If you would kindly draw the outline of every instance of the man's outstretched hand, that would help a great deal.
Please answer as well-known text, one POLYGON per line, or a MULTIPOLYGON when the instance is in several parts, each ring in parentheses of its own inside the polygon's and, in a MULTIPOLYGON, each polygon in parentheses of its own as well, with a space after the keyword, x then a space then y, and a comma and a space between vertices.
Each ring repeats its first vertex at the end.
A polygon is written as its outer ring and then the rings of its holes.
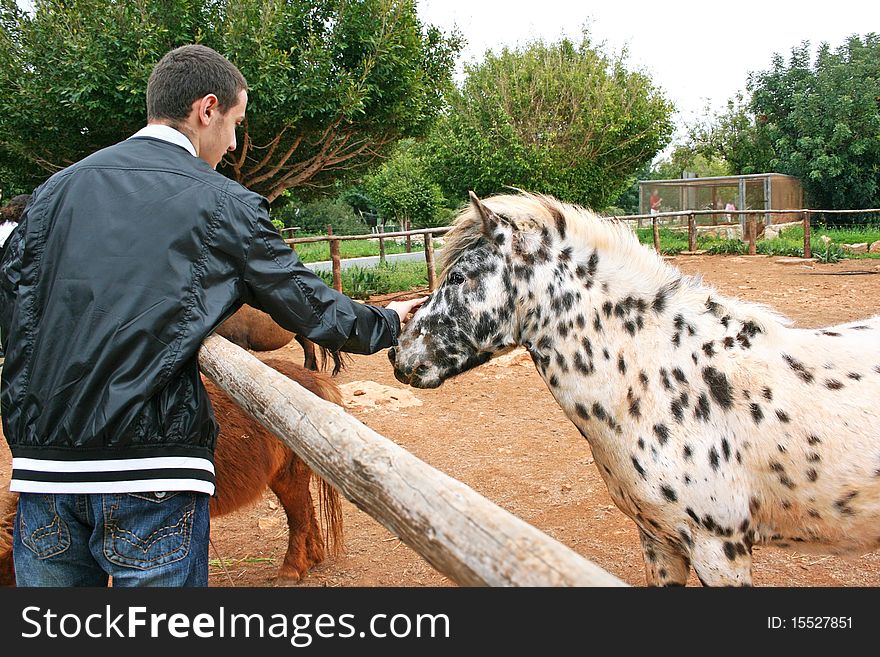
POLYGON ((401 326, 405 324, 409 315, 429 299, 429 296, 425 296, 419 298, 403 301, 393 301, 388 303, 386 307, 397 312, 400 318, 401 326))

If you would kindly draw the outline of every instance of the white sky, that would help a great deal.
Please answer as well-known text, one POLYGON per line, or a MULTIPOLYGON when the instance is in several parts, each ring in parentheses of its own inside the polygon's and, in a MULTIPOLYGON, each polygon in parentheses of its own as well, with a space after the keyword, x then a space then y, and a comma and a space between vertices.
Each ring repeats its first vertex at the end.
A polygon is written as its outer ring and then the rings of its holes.
POLYGON ((589 24, 593 42, 606 42, 609 52, 619 52, 625 45, 629 52, 629 68, 647 71, 679 111, 675 120, 680 127, 702 111, 708 102, 718 110, 739 90, 744 90, 749 72, 770 69, 774 52, 788 58, 792 48, 807 40, 814 49, 825 40, 835 49, 850 35, 880 32, 880 0, 804 0, 800 2, 769 0, 735 0, 727 3, 710 0, 619 0, 585 1, 557 0, 418 0, 420 20, 448 31, 455 25, 467 41, 461 61, 479 62, 487 49, 498 50, 540 38, 548 42, 567 36, 579 42, 582 26, 589 24))

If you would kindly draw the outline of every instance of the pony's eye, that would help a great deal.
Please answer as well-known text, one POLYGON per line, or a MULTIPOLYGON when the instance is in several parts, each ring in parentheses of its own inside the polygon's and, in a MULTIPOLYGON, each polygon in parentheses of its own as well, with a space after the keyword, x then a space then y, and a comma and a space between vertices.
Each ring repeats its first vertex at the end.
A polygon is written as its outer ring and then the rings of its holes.
POLYGON ((465 280, 464 276, 461 273, 456 271, 451 273, 448 278, 449 283, 452 285, 461 285, 465 280))

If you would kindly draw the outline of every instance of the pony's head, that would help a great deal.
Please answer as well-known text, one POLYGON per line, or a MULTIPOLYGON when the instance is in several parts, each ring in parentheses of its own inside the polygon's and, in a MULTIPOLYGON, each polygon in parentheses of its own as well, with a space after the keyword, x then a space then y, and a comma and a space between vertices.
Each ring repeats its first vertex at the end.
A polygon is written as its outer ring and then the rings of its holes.
POLYGON ((388 352, 398 380, 416 387, 427 388, 437 387, 446 379, 488 361, 492 356, 510 349, 520 343, 519 297, 527 293, 529 280, 540 264, 550 263, 550 233, 547 224, 553 225, 552 208, 540 197, 525 194, 498 196, 482 201, 471 192, 469 207, 462 212, 447 235, 443 249, 444 264, 439 286, 408 324, 400 337, 398 346, 388 352))

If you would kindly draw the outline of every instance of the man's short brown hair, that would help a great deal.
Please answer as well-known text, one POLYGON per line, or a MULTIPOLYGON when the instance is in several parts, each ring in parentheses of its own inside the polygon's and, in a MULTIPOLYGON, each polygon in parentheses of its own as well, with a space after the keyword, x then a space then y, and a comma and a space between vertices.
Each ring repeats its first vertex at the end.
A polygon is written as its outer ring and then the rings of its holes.
POLYGON ((148 121, 163 119, 178 123, 189 116, 193 102, 209 94, 217 95, 220 111, 224 113, 237 104, 240 92, 247 89, 246 79, 236 67, 223 56, 211 48, 197 44, 179 47, 165 54, 155 66, 148 81, 146 97, 148 121))

